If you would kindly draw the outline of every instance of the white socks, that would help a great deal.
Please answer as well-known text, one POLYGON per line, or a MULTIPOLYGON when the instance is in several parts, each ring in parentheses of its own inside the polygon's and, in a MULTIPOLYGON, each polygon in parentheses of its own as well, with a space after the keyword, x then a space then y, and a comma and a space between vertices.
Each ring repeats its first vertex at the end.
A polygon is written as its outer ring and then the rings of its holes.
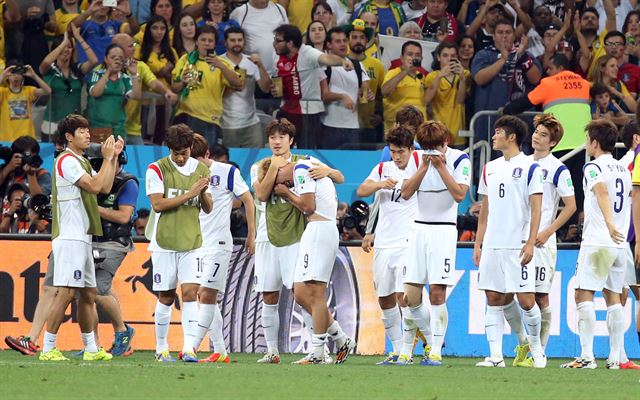
POLYGON ((199 348, 202 340, 206 334, 209 330, 212 322, 214 318, 215 310, 217 308, 217 304, 200 304, 198 315, 198 321, 196 326, 194 330, 194 337, 190 347, 194 348, 197 351, 199 348))
POLYGON ((183 347, 182 352, 185 353, 190 351, 194 351, 192 344, 195 338, 195 329, 198 322, 198 305, 197 301, 193 301, 187 302, 183 301, 182 306, 182 316, 181 320, 183 331, 183 347))
POLYGON ((620 362, 621 349, 623 348, 624 332, 624 318, 623 309, 621 304, 613 304, 607 308, 607 315, 606 320, 609 333, 610 349, 609 362, 620 362))
POLYGON ((328 327, 327 332, 335 343, 338 349, 343 346, 346 342, 347 336, 339 324, 337 320, 334 320, 332 324, 328 327))
POLYGON ((504 326, 504 317, 503 306, 486 306, 485 323, 485 330, 490 349, 492 359, 496 361, 503 360, 502 345, 504 326))
POLYGON ((382 309, 382 320, 385 330, 387 336, 391 342, 393 346, 393 350, 396 354, 400 354, 403 341, 403 337, 401 323, 401 316, 400 309, 396 306, 390 309, 382 309))
POLYGON ((312 334, 312 343, 313 355, 317 358, 324 359, 325 353, 325 345, 327 337, 326 333, 322 334, 312 334))
POLYGON ((419 330, 424 333, 430 331, 430 316, 429 311, 425 304, 421 302, 421 304, 415 307, 409 307, 409 314, 414 323, 419 330))
POLYGON ((581 358, 588 360, 594 360, 593 349, 593 344, 595 320, 596 320, 595 311, 593 301, 586 301, 577 304, 578 318, 578 332, 580 337, 581 351, 581 358))
POLYGON ((45 330, 43 341, 43 348, 41 352, 46 353, 52 350, 56 346, 56 342, 57 334, 52 334, 45 330))
POLYGON ((541 312, 539 307, 535 302, 534 306, 529 310, 524 311, 524 320, 527 326, 527 329, 529 333, 529 341, 532 354, 538 354, 542 352, 541 341, 540 337, 541 327, 541 312))
POLYGON ((403 344, 402 349, 400 354, 412 358, 413 345, 417 329, 416 325, 412 319, 409 311, 409 307, 402 307, 403 323, 403 344))
POLYGON ((261 320, 265 338, 268 353, 273 354, 278 354, 278 344, 279 318, 278 304, 272 305, 263 303, 262 309, 261 320))
POLYGON ((223 334, 223 318, 218 304, 214 304, 214 316, 209 328, 209 332, 210 338, 214 348, 214 353, 219 353, 222 357, 227 355, 226 347, 223 334))
POLYGON ((158 301, 156 307, 154 317, 155 324, 156 344, 156 353, 160 353, 164 351, 169 349, 167 339, 171 317, 172 308, 163 304, 158 301))
POLYGON ((550 333, 550 327, 552 316, 552 311, 550 305, 541 310, 541 323, 540 338, 543 351, 545 351, 548 341, 550 333))
POLYGON ((524 345, 528 343, 526 332, 523 325, 519 307, 514 298, 511 303, 503 307, 504 316, 507 321, 511 327, 512 333, 516 334, 518 338, 518 342, 520 346, 524 345))
POLYGON ((98 351, 97 344, 96 346, 94 331, 87 333, 81 333, 82 341, 84 345, 84 351, 90 353, 94 353, 98 351))
POLYGON ((440 305, 432 305, 431 307, 432 317, 431 321, 432 327, 432 334, 433 338, 432 343, 431 354, 438 356, 440 356, 443 343, 447 328, 448 322, 448 311, 445 303, 440 305))

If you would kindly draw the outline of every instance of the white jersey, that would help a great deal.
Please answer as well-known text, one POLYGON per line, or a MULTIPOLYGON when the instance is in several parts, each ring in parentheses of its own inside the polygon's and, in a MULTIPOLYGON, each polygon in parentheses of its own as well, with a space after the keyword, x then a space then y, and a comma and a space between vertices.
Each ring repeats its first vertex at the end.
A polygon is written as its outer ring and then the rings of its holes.
MULTIPOLYGON (((430 166, 427 171, 417 191, 417 206, 416 221, 420 222, 457 224, 458 204, 448 190, 440 175, 436 169, 430 166)), ((447 170, 452 176, 456 183, 468 186, 470 185, 470 161, 467 154, 459 150, 447 147, 445 154, 446 164, 447 170)), ((414 152, 418 159, 418 166, 414 163, 410 163, 406 171, 408 177, 412 176, 423 161, 424 150, 418 150, 414 152)))
POLYGON ((233 240, 230 229, 230 216, 234 199, 250 190, 242 178, 237 168, 230 164, 213 161, 209 168, 210 172, 210 176, 209 189, 211 192, 213 200, 213 210, 208 214, 201 210, 199 217, 203 240, 203 247, 209 249, 222 242, 227 245, 232 246, 233 240))
MULTIPOLYGON (((382 189, 378 191, 378 194, 380 202, 378 220, 375 226, 375 235, 374 248, 389 248, 406 247, 409 231, 412 224, 415 218, 417 199, 415 193, 408 201, 401 198, 401 188, 404 180, 409 178, 405 170, 399 169, 393 161, 387 161, 379 164, 374 167, 366 180, 370 180, 374 182, 380 182, 389 179, 393 179, 397 181, 396 186, 392 189, 382 189)), ((413 156, 408 163, 415 165, 417 158, 413 156)))
MULTIPOLYGON (((250 60, 248 56, 243 54, 240 62, 237 67, 246 72, 245 83, 242 90, 229 90, 225 91, 223 99, 223 112, 221 126, 224 129, 239 129, 248 127, 260 123, 259 119, 256 113, 256 105, 254 92, 256 83, 260 78, 260 72, 258 67, 250 60)), ((226 52, 221 57, 228 61, 232 65, 236 66, 228 57, 226 52)))
POLYGON ((593 191, 594 186, 599 183, 605 183, 611 204, 612 220, 618 231, 626 235, 629 229, 631 214, 631 177, 628 169, 610 154, 603 154, 596 159, 584 165, 584 224, 582 245, 614 247, 627 247, 626 241, 618 245, 611 239, 601 210, 598 204, 596 195, 593 191))
MULTIPOLYGON (((532 162, 537 162, 541 169, 543 181, 543 192, 541 218, 539 228, 539 232, 544 230, 550 226, 556 218, 560 199, 563 197, 574 196, 574 189, 571 175, 567 167, 551 153, 549 155, 536 161, 534 160, 533 156, 528 156, 532 162)), ((556 243, 556 238, 555 233, 548 239, 552 243, 556 243)), ((527 235, 529 230, 526 230, 527 235)))
MULTIPOLYGON (((333 93, 344 94, 348 95, 353 102, 357 104, 359 89, 357 71, 354 69, 348 71, 341 67, 326 67, 331 69, 331 74, 329 79, 325 74, 324 78, 328 80, 328 90, 333 93)), ((359 127, 358 112, 345 108, 343 100, 326 103, 326 112, 321 117, 321 122, 326 126, 339 128, 358 129, 359 127)), ((363 83, 369 81, 369 77, 366 72, 366 68, 361 63, 361 67, 362 74, 361 78, 363 83)))
POLYGON ((522 153, 508 160, 501 157, 486 164, 479 184, 478 193, 488 196, 489 207, 486 231, 483 242, 483 247, 493 248, 518 249, 522 247, 523 233, 523 228, 529 225, 531 211, 529 197, 530 195, 543 193, 542 171, 538 164, 522 153))
POLYGON ((297 162, 294 168, 294 184, 296 194, 300 196, 304 194, 315 193, 315 204, 316 208, 314 213, 335 223, 338 203, 336 191, 334 183, 330 178, 326 177, 318 180, 313 180, 308 170, 314 166, 311 159, 305 159, 297 162))
MULTIPOLYGON (((76 185, 81 177, 86 174, 86 172, 77 158, 82 158, 82 155, 77 155, 69 150, 72 154, 64 154, 57 159, 54 170, 56 182, 58 216, 59 234, 56 239, 73 240, 81 241, 90 244, 92 240, 92 236, 87 233, 90 225, 88 216, 81 200, 81 191, 80 187, 76 185)), ((95 170, 91 173, 95 176, 95 170)))
MULTIPOLYGON (((155 163, 150 164, 146 172, 146 192, 147 196, 154 194, 164 194, 165 189, 163 180, 159 173, 160 169, 156 161, 155 163)), ((173 250, 165 249, 159 246, 156 240, 156 236, 158 224, 161 213, 154 213, 152 214, 155 216, 152 227, 152 233, 148 250, 154 252, 176 252, 173 250)), ((174 163, 169 156, 170 161, 173 165, 182 175, 189 176, 195 171, 199 163, 199 161, 193 158, 189 158, 185 165, 181 167, 174 163)), ((211 193, 210 189, 207 189, 207 193, 211 193)))
POLYGON ((619 160, 622 165, 629 169, 630 173, 632 169, 633 168, 632 164, 633 164, 635 156, 635 152, 634 150, 630 150, 619 160))

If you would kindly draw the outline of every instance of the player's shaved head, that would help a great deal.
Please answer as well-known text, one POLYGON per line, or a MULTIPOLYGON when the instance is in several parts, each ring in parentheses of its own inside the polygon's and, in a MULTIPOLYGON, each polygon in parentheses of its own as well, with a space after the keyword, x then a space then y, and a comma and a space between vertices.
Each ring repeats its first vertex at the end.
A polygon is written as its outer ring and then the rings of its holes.
POLYGON ((418 127, 416 134, 416 139, 422 149, 428 150, 432 150, 447 144, 451 141, 451 134, 445 124, 439 121, 427 121, 418 127))

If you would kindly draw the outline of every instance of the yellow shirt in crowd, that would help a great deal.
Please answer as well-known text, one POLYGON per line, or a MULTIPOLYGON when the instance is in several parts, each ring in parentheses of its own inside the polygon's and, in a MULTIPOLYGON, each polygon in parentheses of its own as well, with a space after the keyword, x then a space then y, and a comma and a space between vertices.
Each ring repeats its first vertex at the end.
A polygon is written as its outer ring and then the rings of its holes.
MULTIPOLYGON (((172 87, 171 86, 171 80, 164 78, 160 78, 158 75, 161 70, 169 63, 168 59, 164 57, 160 58, 156 52, 152 51, 149 56, 148 60, 144 61, 154 75, 168 88, 172 87)), ((141 47, 137 45, 134 58, 141 61, 141 47)), ((173 53, 177 64, 179 57, 177 53, 172 47, 171 50, 173 53)), ((143 91, 145 90, 143 86, 143 91)))
POLYGON ((22 90, 18 93, 14 93, 7 86, 0 86, 0 141, 12 142, 19 137, 25 135, 35 138, 35 132, 32 117, 32 103, 37 100, 36 92, 36 88, 32 86, 23 86, 22 90))
MULTIPOLYGON (((141 106, 142 104, 140 100, 130 99, 125 103, 125 112, 126 116, 125 125, 125 130, 128 136, 141 136, 141 106)), ((137 70, 140 77, 140 82, 142 86, 142 92, 150 91, 149 87, 150 83, 157 79, 147 64, 141 61, 137 61, 137 70)))
MULTIPOLYGON (((399 109, 406 105, 415 105, 427 120, 425 97, 426 81, 427 77, 418 78, 407 75, 399 82, 395 90, 388 96, 383 98, 384 116, 384 128, 385 132, 394 127, 396 114, 399 109)), ((390 80, 401 72, 401 68, 397 67, 388 71, 384 78, 383 84, 390 80)))
MULTIPOLYGON (((459 84, 459 77, 455 76, 454 81, 450 82, 445 78, 440 79, 439 87, 434 98, 430 104, 431 111, 430 115, 431 119, 443 122, 449 129, 453 136, 453 141, 452 145, 465 145, 466 139, 458 136, 458 131, 464 127, 465 115, 465 104, 457 102, 456 97, 458 92, 457 88, 459 84)), ((431 87, 436 79, 439 71, 435 70, 426 77, 425 83, 427 87, 431 87)), ((465 69, 464 74, 466 85, 467 96, 470 95, 470 90, 471 84, 469 71, 465 69)))
POLYGON ((290 0, 288 6, 286 10, 290 23, 298 27, 301 32, 306 32, 308 26, 311 22, 311 11, 314 4, 314 0, 290 0))
MULTIPOLYGON (((144 34, 147 26, 146 22, 145 24, 140 25, 138 33, 136 33, 133 37, 134 41, 137 42, 138 46, 142 45, 144 34)), ((174 31, 173 27, 169 24, 169 42, 173 44, 174 31)))
MULTIPOLYGON (((231 85, 224 76, 219 68, 214 68, 212 72, 209 64, 202 59, 198 59, 194 65, 199 74, 199 79, 200 86, 189 90, 188 96, 180 99, 176 115, 186 114, 208 123, 213 123, 220 126, 222 111, 222 98, 225 88, 231 85)), ((175 82, 180 82, 183 71, 188 64, 188 54, 184 54, 178 61, 172 73, 172 77, 175 82)), ((227 63, 227 67, 234 68, 227 63)))

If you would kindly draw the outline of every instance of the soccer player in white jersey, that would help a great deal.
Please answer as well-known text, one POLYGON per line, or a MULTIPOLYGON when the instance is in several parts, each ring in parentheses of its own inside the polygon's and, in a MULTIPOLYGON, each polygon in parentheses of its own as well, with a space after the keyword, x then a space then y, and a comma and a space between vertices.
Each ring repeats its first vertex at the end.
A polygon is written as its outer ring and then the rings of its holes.
POLYGON ((211 160, 208 141, 201 135, 195 133, 191 150, 191 156, 201 162, 209 168, 210 174, 209 186, 215 206, 210 214, 200 211, 200 223, 203 239, 203 243, 198 260, 202 278, 198 292, 199 308, 198 319, 191 347, 197 351, 204 336, 210 332, 215 352, 200 362, 230 363, 230 359, 226 351, 223 333, 223 318, 217 301, 218 293, 224 293, 229 265, 233 249, 233 239, 230 229, 230 216, 234 199, 239 198, 245 208, 248 231, 245 245, 247 254, 253 255, 255 248, 255 207, 251 192, 235 166, 211 160))
POLYGON ((356 343, 344 333, 337 320, 333 318, 329 311, 326 300, 326 289, 331 276, 339 243, 339 234, 336 227, 337 199, 335 186, 329 178, 314 179, 309 171, 314 165, 310 159, 302 159, 279 168, 274 191, 304 213, 308 222, 301 239, 294 274, 294 295, 296 302, 312 316, 313 335, 312 340, 312 351, 295 364, 327 364, 325 349, 327 339, 329 335, 337 346, 335 364, 341 364, 346 360, 350 352, 355 349, 356 343), (289 189, 293 186, 295 193, 289 189))
POLYGON ((78 320, 84 346, 83 361, 106 361, 112 359, 112 355, 96 345, 93 317, 95 308, 96 282, 94 263, 91 246, 92 235, 103 236, 96 195, 100 193, 109 193, 112 187, 117 164, 117 158, 125 146, 121 138, 116 143, 111 135, 102 145, 101 152, 105 161, 97 174, 93 171, 89 162, 82 154, 90 145, 89 123, 83 116, 73 114, 64 118, 57 127, 67 148, 55 159, 52 199, 53 210, 52 233, 52 256, 55 264, 53 283, 58 292, 49 309, 42 351, 39 357, 40 361, 69 361, 56 347, 58 330, 65 319, 65 312, 78 293, 78 320))
MULTIPOLYGON (((267 125, 265 132, 272 153, 271 157, 254 164, 251 169, 251 184, 255 192, 258 221, 254 274, 254 289, 262 294, 263 302, 261 320, 268 352, 257 362, 262 363, 280 363, 278 344, 278 336, 280 321, 278 306, 281 287, 291 289, 293 285, 293 277, 300 238, 304 230, 304 217, 300 211, 273 192, 278 169, 291 161, 307 158, 303 155, 295 155, 290 152, 296 133, 295 126, 284 118, 274 120, 267 125), (268 160, 270 167, 264 170, 260 168, 268 160)), ((328 177, 338 184, 344 182, 344 177, 340 172, 312 159, 316 164, 309 170, 314 179, 328 177)), ((310 315, 304 309, 302 312, 306 327, 310 329, 312 324, 310 315)))
POLYGON ((540 340, 541 312, 535 301, 535 274, 531 263, 540 223, 543 186, 541 167, 520 151, 521 144, 527 135, 527 127, 523 121, 514 116, 503 116, 496 121, 492 144, 493 149, 501 152, 503 156, 486 164, 480 178, 478 193, 484 195, 473 254, 474 263, 479 266, 478 288, 485 291, 487 302, 485 318, 485 328, 491 355, 475 365, 481 367, 505 367, 502 349, 502 343, 505 313, 504 308, 511 303, 508 294, 516 293, 520 307, 524 310, 524 319, 529 331, 529 344, 533 358, 533 367, 544 368, 546 363, 540 340))
MULTIPOLYGON (((404 300, 403 275, 405 254, 409 229, 413 221, 416 208, 416 196, 411 196, 409 200, 404 200, 400 195, 402 184, 406 177, 405 170, 410 163, 417 164, 418 154, 413 152, 413 131, 404 127, 396 127, 387 132, 385 140, 389 147, 392 161, 382 162, 375 166, 368 177, 358 188, 357 195, 361 197, 368 197, 377 192, 379 200, 379 208, 375 230, 374 253, 374 284, 382 312, 382 319, 386 334, 393 346, 393 351, 377 365, 389 365, 397 361, 403 342, 402 318, 398 304, 402 309, 404 315, 409 313, 404 300)), ((372 235, 367 235, 363 241, 364 252, 371 252, 372 235)), ((413 343, 414 337, 407 339, 413 343)))
MULTIPOLYGON (((404 275, 404 291, 409 311, 405 317, 405 329, 425 331, 431 322, 432 346, 430 353, 425 355, 419 365, 432 366, 442 366, 441 351, 448 323, 448 313, 446 305, 446 288, 454 284, 454 276, 457 240, 457 231, 456 226, 458 203, 465 198, 470 184, 470 162, 467 154, 459 150, 448 147, 451 137, 449 130, 441 121, 427 121, 418 128, 416 138, 423 150, 415 151, 419 158, 419 165, 409 164, 405 173, 411 177, 403 183, 401 195, 403 199, 409 199, 417 193, 417 212, 409 234, 404 275), (429 283, 429 297, 433 318, 430 319, 428 308, 422 298, 423 286, 429 283)), ((410 360, 412 343, 405 340, 403 348, 397 364, 406 365, 410 360)))
POLYGON ((593 369, 597 367, 593 352, 593 344, 596 315, 593 300, 595 291, 602 291, 607 307, 607 327, 609 332, 610 350, 607 368, 619 369, 621 347, 624 339, 624 314, 620 299, 623 287, 627 256, 625 248, 631 215, 631 179, 628 168, 612 157, 611 152, 615 149, 618 133, 617 127, 609 120, 594 120, 587 125, 587 136, 586 153, 596 159, 584 165, 584 183, 585 193, 584 208, 585 218, 582 242, 577 261, 575 298, 578 315, 578 333, 580 337, 581 355, 572 362, 562 365, 563 368, 580 368, 593 369))
MULTIPOLYGON (((541 114, 534 118, 534 131, 532 135, 532 146, 535 153, 529 157, 541 167, 543 179, 543 192, 541 217, 539 231, 537 235, 533 261, 535 268, 535 296, 536 302, 541 310, 541 327, 540 338, 543 351, 546 347, 549 336, 552 311, 549 305, 549 295, 555 270, 557 256, 556 231, 565 224, 576 211, 576 203, 572 178, 567 167, 552 154, 551 150, 561 139, 564 132, 561 123, 552 114, 541 114), (558 207, 561 198, 564 204, 562 211, 558 215, 558 207)), ((519 343, 514 361, 514 366, 532 366, 532 359, 525 359, 529 349, 526 333, 521 322, 520 311, 513 300, 509 305, 505 306, 505 316, 509 311, 516 315, 506 320, 510 321, 517 320, 516 329, 512 327, 512 331, 518 335, 519 343)))

